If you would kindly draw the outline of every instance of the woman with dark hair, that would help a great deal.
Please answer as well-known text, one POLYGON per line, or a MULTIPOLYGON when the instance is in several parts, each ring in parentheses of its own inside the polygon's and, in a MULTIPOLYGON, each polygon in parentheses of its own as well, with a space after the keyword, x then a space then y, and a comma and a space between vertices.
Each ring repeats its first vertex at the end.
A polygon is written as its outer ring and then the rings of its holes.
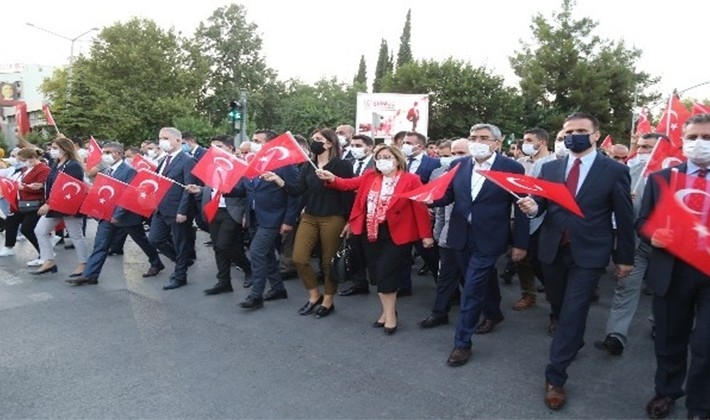
MULTIPOLYGON (((53 246, 51 240, 52 233, 58 223, 63 222, 72 239, 78 261, 78 264, 70 277, 78 277, 82 275, 88 256, 88 250, 82 230, 83 216, 75 214, 63 214, 49 208, 49 205, 45 203, 39 208, 38 213, 41 217, 38 222, 34 232, 36 236, 40 250, 40 259, 44 261, 37 271, 31 273, 35 274, 56 273, 58 269, 54 259, 53 246)), ((84 176, 84 169, 79 159, 75 145, 70 139, 61 136, 54 139, 50 147, 49 152, 53 162, 45 184, 45 200, 49 197, 52 188, 60 171, 74 178, 79 182, 83 182, 84 176)))
MULTIPOLYGON (((4 248, 0 251, 2 256, 14 255, 14 249, 19 230, 39 253, 39 247, 34 230, 40 217, 37 212, 40 205, 44 203, 44 192, 45 182, 51 169, 41 160, 43 153, 40 149, 28 148, 23 148, 17 154, 16 158, 19 165, 19 170, 16 178, 18 187, 18 203, 35 204, 30 207, 21 207, 13 214, 7 218, 7 223, 4 248)), ((31 262, 36 263, 37 259, 31 262)))
POLYGON ((293 185, 285 184, 284 180, 273 172, 266 172, 260 177, 264 180, 274 182, 288 194, 297 196, 304 195, 303 199, 304 209, 295 235, 292 259, 298 273, 309 293, 309 299, 298 311, 300 315, 307 315, 315 312, 316 319, 330 315, 334 310, 333 298, 337 291, 337 285, 331 274, 331 260, 339 248, 350 211, 352 207, 353 196, 352 192, 341 192, 326 188, 316 174, 315 167, 332 172, 343 178, 351 178, 353 174, 352 164, 340 158, 339 140, 335 132, 329 129, 321 129, 314 132, 311 137, 310 150, 312 154, 312 164, 302 165, 297 183, 293 185), (318 287, 317 276, 311 265, 311 255, 319 243, 321 251, 320 258, 325 287, 322 295, 318 287))
POLYGON ((318 170, 316 173, 319 178, 327 182, 327 186, 342 191, 358 190, 349 220, 349 228, 354 235, 361 235, 367 268, 369 277, 377 286, 382 308, 381 316, 372 325, 377 328, 383 328, 386 334, 391 335, 397 330, 396 295, 399 279, 409 263, 411 244, 420 239, 425 249, 433 246, 431 222, 427 207, 422 203, 396 196, 414 190, 422 185, 420 178, 416 175, 408 172, 405 158, 401 151, 393 146, 380 145, 375 151, 375 170, 368 170, 359 177, 350 179, 339 177, 327 170, 318 170))

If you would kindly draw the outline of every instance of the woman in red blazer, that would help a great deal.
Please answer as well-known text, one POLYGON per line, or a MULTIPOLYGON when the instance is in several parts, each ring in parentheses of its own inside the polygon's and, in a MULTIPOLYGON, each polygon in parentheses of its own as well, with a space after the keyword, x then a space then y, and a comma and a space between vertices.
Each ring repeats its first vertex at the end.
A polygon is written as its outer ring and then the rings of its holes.
POLYGON ((422 203, 395 196, 419 188, 422 184, 419 177, 406 171, 406 161, 400 150, 392 146, 381 145, 375 151, 375 168, 366 171, 359 177, 346 179, 337 177, 327 170, 318 170, 317 174, 329 187, 344 191, 358 190, 349 220, 350 232, 362 238, 367 268, 370 279, 376 283, 382 307, 382 312, 378 320, 373 323, 373 327, 383 327, 386 334, 391 335, 397 330, 396 293, 400 276, 410 261, 409 254, 412 242, 422 239, 423 247, 433 247, 432 228, 427 207, 422 203))
MULTIPOLYGON (((50 167, 40 160, 42 155, 41 150, 32 148, 24 148, 17 153, 17 160, 20 165, 20 172, 17 178, 18 184, 18 201, 29 201, 38 200, 40 205, 44 203, 44 184, 50 172, 50 167)), ((17 211, 7 218, 7 227, 4 246, 2 255, 14 255, 13 249, 16 243, 18 230, 20 231, 39 253, 39 248, 34 229, 40 217, 35 207, 34 211, 26 212, 17 211)))

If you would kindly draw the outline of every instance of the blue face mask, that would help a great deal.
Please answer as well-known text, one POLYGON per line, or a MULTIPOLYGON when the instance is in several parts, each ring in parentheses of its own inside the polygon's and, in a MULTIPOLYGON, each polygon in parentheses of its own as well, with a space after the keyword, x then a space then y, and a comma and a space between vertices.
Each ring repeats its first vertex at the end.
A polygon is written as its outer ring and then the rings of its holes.
POLYGON ((592 147, 589 134, 573 134, 565 137, 564 142, 566 148, 575 153, 581 153, 592 147))
POLYGON ((183 143, 181 146, 182 151, 186 153, 190 153, 191 149, 189 145, 187 143, 183 143))

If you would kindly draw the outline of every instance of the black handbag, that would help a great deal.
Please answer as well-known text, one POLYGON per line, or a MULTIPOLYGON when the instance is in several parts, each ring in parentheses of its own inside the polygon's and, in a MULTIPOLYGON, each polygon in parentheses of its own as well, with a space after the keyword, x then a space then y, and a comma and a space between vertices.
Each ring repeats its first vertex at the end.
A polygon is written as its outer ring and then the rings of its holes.
POLYGON ((37 212, 39 208, 43 205, 41 200, 19 200, 17 204, 19 213, 28 213, 37 212))
POLYGON ((353 273, 357 268, 355 260, 353 257, 352 249, 348 240, 344 238, 337 252, 332 258, 331 262, 332 278, 337 283, 344 283, 348 281, 353 273))

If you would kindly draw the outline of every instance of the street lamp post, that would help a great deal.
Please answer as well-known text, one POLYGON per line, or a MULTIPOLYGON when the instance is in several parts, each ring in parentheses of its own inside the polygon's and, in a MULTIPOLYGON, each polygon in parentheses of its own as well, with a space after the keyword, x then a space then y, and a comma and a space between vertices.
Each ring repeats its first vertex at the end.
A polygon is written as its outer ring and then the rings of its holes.
POLYGON ((67 73, 67 85, 66 100, 68 105, 70 96, 73 72, 74 56, 74 48, 75 42, 84 36, 94 31, 98 31, 100 29, 98 27, 94 27, 72 38, 66 36, 38 26, 28 22, 26 24, 34 28, 48 33, 66 40, 70 41, 71 45, 69 61, 69 65, 67 73))

